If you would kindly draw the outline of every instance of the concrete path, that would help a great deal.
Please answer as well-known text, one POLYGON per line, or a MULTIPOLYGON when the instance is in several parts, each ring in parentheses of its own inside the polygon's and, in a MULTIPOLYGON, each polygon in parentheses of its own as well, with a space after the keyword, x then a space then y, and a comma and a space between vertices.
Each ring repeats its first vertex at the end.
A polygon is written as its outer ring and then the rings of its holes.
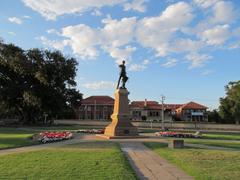
POLYGON ((120 145, 122 150, 130 162, 131 165, 135 171, 139 179, 142 180, 148 179, 151 180, 193 180, 193 178, 188 175, 184 172, 168 162, 152 151, 141 143, 139 142, 121 142, 120 145))

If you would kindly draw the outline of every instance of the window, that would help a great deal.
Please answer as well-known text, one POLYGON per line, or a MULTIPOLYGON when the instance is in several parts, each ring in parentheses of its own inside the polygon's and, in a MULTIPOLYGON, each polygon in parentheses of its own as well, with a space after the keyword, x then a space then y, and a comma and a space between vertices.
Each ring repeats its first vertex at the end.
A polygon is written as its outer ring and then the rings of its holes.
POLYGON ((91 111, 91 106, 87 106, 87 110, 90 111, 91 111))

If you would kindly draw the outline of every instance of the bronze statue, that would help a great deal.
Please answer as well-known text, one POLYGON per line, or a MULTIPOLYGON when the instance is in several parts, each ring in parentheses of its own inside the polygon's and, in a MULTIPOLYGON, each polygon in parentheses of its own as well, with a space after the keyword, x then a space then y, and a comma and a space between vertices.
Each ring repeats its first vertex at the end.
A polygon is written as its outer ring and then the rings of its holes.
POLYGON ((126 74, 126 69, 125 62, 123 59, 122 64, 119 65, 120 70, 120 74, 117 86, 117 89, 121 88, 126 89, 125 84, 127 82, 128 78, 126 74), (120 83, 120 79, 121 81, 121 87, 119 87, 120 83))

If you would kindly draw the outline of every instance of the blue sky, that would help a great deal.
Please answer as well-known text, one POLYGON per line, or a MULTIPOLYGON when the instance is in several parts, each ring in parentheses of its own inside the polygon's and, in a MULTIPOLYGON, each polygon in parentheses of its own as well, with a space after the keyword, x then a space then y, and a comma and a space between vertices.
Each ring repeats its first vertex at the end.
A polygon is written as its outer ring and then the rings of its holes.
POLYGON ((219 98, 225 96, 224 87, 229 81, 239 80, 240 54, 240 0, 225 1, 221 0, 187 0, 183 1, 173 0, 46 0, 0 0, 0 37, 6 42, 16 44, 26 49, 35 47, 60 50, 67 56, 75 57, 79 63, 77 76, 78 88, 86 97, 92 95, 108 95, 113 96, 115 87, 118 77, 118 64, 122 59, 126 60, 129 79, 127 86, 130 92, 129 100, 141 100, 146 99, 159 101, 161 95, 166 95, 166 103, 185 103, 189 101, 195 101, 203 104, 211 108, 218 108, 219 98))

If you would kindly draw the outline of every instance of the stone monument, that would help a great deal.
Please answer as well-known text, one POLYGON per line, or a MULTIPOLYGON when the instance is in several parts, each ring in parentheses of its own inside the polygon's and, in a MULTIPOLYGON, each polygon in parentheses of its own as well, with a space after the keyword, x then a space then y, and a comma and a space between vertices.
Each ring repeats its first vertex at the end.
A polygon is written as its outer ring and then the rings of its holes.
POLYGON ((114 110, 112 115, 111 116, 112 121, 105 129, 104 136, 107 138, 121 138, 134 137, 138 135, 137 128, 131 124, 131 117, 129 107, 129 103, 128 96, 129 92, 125 86, 126 81, 127 83, 128 78, 126 74, 126 71, 125 62, 124 60, 120 66, 119 64, 120 70, 120 74, 117 86, 115 91, 115 95, 114 110), (121 85, 120 87, 120 83, 121 81, 121 85))

